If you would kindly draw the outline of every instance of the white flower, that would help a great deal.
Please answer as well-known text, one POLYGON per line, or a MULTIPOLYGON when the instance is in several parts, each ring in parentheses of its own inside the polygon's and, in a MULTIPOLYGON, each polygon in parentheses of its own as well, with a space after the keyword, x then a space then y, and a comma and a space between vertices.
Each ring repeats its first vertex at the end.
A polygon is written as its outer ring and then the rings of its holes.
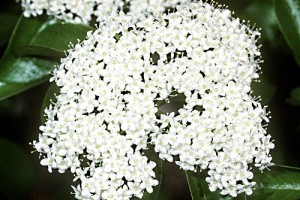
POLYGON ((163 13, 167 8, 172 7, 180 3, 184 3, 190 0, 21 0, 21 5, 24 10, 24 16, 26 17, 42 15, 45 11, 49 16, 53 16, 58 19, 69 22, 89 24, 92 20, 93 17, 98 18, 98 20, 103 20, 112 13, 114 13, 120 10, 125 12, 129 15, 133 16, 135 21, 151 13, 154 14, 163 13))
POLYGON ((254 183, 250 180, 254 177, 248 166, 252 163, 261 170, 271 165, 270 150, 274 148, 271 138, 266 132, 263 124, 268 123, 268 116, 264 107, 251 96, 250 86, 252 80, 257 78, 259 48, 256 45, 256 37, 259 33, 232 17, 230 11, 201 2, 177 6, 174 12, 142 19, 137 23, 133 24, 134 19, 121 13, 115 14, 100 22, 99 27, 95 32, 89 32, 87 39, 70 51, 68 57, 61 60, 61 64, 54 72, 53 79, 61 89, 56 102, 45 110, 47 121, 41 128, 42 133, 38 141, 33 143, 38 151, 44 156, 42 164, 62 172, 69 169, 76 173, 76 178, 81 181, 81 185, 74 189, 76 198, 87 199, 128 199, 134 196, 141 198, 145 190, 152 193, 152 187, 158 184, 153 171, 155 164, 142 154, 150 141, 161 158, 175 163, 185 170, 208 169, 207 181, 211 191, 219 189, 223 195, 235 196, 244 192, 250 196, 254 183), (175 93, 185 95, 185 104, 175 113, 158 114, 157 102, 167 100, 175 93), (89 167, 82 169, 84 159, 89 167))

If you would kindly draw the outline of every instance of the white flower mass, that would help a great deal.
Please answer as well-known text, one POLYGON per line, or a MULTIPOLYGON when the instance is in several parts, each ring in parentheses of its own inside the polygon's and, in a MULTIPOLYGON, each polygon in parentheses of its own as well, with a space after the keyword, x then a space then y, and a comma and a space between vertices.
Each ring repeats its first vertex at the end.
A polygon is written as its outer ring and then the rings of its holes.
POLYGON ((170 12, 156 16, 148 16, 133 24, 133 18, 122 13, 114 14, 99 22, 98 29, 94 32, 89 32, 86 40, 74 46, 53 73, 52 79, 60 88, 60 94, 56 95, 57 100, 44 111, 47 119, 44 125, 40 127, 41 133, 38 140, 33 142, 34 146, 42 155, 41 165, 48 166, 49 171, 56 169, 61 173, 70 169, 80 183, 74 190, 77 199, 120 199, 125 200, 135 196, 141 198, 145 191, 151 193, 158 182, 153 171, 156 165, 144 155, 144 151, 152 144, 160 158, 175 163, 184 170, 208 170, 208 175, 206 180, 211 191, 220 190, 222 195, 238 196, 241 192, 251 196, 254 184, 251 168, 256 167, 262 170, 272 165, 271 161, 270 150, 274 148, 271 137, 266 133, 266 125, 269 120, 266 110, 251 94, 251 82, 259 76, 260 51, 256 44, 260 34, 256 29, 249 27, 233 16, 228 9, 208 4, 200 1, 178 6, 170 12), (165 113, 159 112, 157 103, 179 94, 185 95, 184 105, 177 112, 165 113))
POLYGON ((67 22, 76 23, 80 23, 89 24, 94 16, 99 19, 105 18, 112 13, 119 11, 126 11, 127 14, 133 16, 134 20, 136 20, 143 16, 146 12, 150 12, 156 14, 164 12, 166 8, 174 6, 178 4, 187 2, 190 0, 21 0, 21 5, 24 11, 24 16, 26 17, 42 15, 45 11, 47 15, 48 15, 67 22))

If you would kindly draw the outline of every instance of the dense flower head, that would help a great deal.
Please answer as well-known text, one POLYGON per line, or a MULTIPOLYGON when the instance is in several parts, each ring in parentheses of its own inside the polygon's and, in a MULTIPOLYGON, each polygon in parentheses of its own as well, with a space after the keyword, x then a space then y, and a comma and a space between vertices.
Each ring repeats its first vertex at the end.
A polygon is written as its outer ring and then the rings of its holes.
POLYGON ((56 101, 45 110, 47 120, 41 128, 41 133, 38 140, 34 142, 35 148, 44 156, 40 164, 48 166, 49 170, 57 169, 61 172, 70 169, 81 183, 74 191, 78 199, 128 199, 133 196, 142 197, 144 191, 152 192, 152 187, 158 184, 154 172, 155 163, 149 160, 143 153, 151 143, 161 158, 175 163, 185 170, 208 170, 207 182, 211 191, 221 190, 221 194, 235 196, 240 193, 251 194, 254 184, 251 169, 252 165, 262 170, 271 165, 270 150, 275 147, 264 126, 269 120, 265 109, 251 94, 251 82, 258 77, 260 51, 256 44, 260 32, 244 24, 238 19, 233 17, 228 9, 217 7, 200 1, 178 6, 171 12, 155 16, 150 15, 133 24, 133 18, 122 13, 112 15, 99 21, 98 29, 94 32, 89 32, 86 40, 68 51, 68 57, 61 59, 61 65, 55 69, 52 79, 61 88, 56 101), (177 112, 165 113, 159 112, 158 102, 167 101, 171 96, 184 94, 184 105, 177 112), (84 159, 87 165, 83 166, 84 159))
POLYGON ((106 17, 112 13, 119 11, 124 11, 129 15, 133 16, 134 20, 137 20, 148 12, 156 14, 164 12, 167 8, 172 7, 178 4, 187 2, 189 0, 21 0, 21 4, 24 10, 24 17, 37 16, 42 14, 45 12, 50 16, 54 16, 55 18, 69 22, 82 23, 86 24, 90 23, 93 17, 102 19, 106 17))

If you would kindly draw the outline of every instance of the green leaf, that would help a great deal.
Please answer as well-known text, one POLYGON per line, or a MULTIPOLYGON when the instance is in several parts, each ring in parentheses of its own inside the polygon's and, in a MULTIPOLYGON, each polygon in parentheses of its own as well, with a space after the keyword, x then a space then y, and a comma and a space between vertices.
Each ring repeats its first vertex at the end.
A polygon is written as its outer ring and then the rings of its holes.
POLYGON ((7 13, 0 13, 0 47, 1 47, 8 42, 9 39, 12 31, 13 31, 15 25, 18 19, 18 17, 14 15, 7 13))
POLYGON ((21 16, 17 22, 11 37, 7 48, 0 62, 0 100, 7 98, 48 80, 49 74, 54 68, 54 66, 59 64, 59 58, 53 59, 53 57, 58 57, 62 56, 64 51, 67 50, 70 42, 77 42, 78 39, 84 39, 88 30, 91 30, 91 28, 83 25, 63 23, 63 22, 52 20, 45 22, 40 21, 39 18, 25 19, 21 16), (26 56, 24 55, 36 55, 39 57, 26 56))
POLYGON ((24 199, 20 197, 26 196, 32 189, 34 178, 34 172, 33 167, 28 157, 19 146, 11 142, 4 139, 0 139, 0 194, 5 194, 6 198, 2 196, 2 198, 7 199, 24 199))
POLYGON ((49 61, 36 58, 23 57, 19 58, 14 58, 8 59, 4 62, 1 63, 0 67, 11 66, 6 71, 2 71, 0 75, 0 101, 14 95, 18 94, 23 91, 41 83, 47 80, 49 73, 53 68, 55 64, 59 64, 57 62, 49 61))
POLYGON ((40 59, 41 58, 19 57, 14 54, 14 49, 18 48, 21 45, 28 44, 33 37, 34 37, 43 23, 36 19, 25 19, 21 16, 18 20, 15 27, 11 37, 7 48, 0 62, 0 100, 7 98, 13 95, 17 94, 46 80, 47 80, 49 73, 58 62, 40 59))
POLYGON ((270 171, 264 171, 263 173, 255 174, 254 177, 254 181, 256 182, 255 189, 254 193, 247 198, 250 200, 262 199, 267 200, 295 200, 300 199, 300 169, 292 167, 278 165, 270 168, 270 171))
POLYGON ((204 193, 202 185, 202 180, 198 174, 194 172, 189 171, 185 171, 186 176, 190 192, 193 200, 195 200, 206 199, 206 195, 204 193))
MULTIPOLYGON (((256 183, 254 190, 252 195, 248 196, 244 194, 240 194, 236 199, 253 200, 261 200, 259 199, 268 200, 295 200, 300 199, 300 169, 298 168, 277 165, 270 168, 270 171, 259 172, 255 174, 253 179, 256 183)), ((210 192, 204 179, 199 172, 196 173, 187 171, 186 174, 187 179, 192 198, 194 200, 201 200, 228 199, 233 199, 233 198, 220 195, 218 191, 210 192)))
POLYGON ((55 20, 50 20, 43 24, 40 28, 38 32, 30 42, 29 44, 20 47, 15 51, 19 55, 34 55, 56 57, 63 57, 64 53, 69 47, 70 43, 76 43, 86 37, 87 32, 94 29, 90 27, 85 25, 80 24, 76 24, 66 23, 55 20))
POLYGON ((275 10, 276 15, 279 26, 286 40, 293 52, 297 62, 299 66, 300 64, 300 1, 298 0, 274 0, 274 4, 275 10))
POLYGON ((197 172, 185 171, 188 184, 192 199, 193 200, 217 200, 215 199, 224 200, 229 200, 233 199, 231 197, 223 196, 220 193, 220 191, 211 192, 208 187, 208 183, 205 181, 205 177, 203 174, 203 172, 197 172))
POLYGON ((64 56, 64 52, 59 51, 50 47, 41 46, 37 45, 24 45, 22 46, 21 46, 17 49, 15 51, 16 54, 21 57, 22 56, 39 56, 47 59, 48 58, 59 58, 64 56))
MULTIPOLYGON (((141 200, 155 200, 159 197, 158 196, 160 189, 162 178, 162 161, 159 157, 158 155, 154 150, 153 146, 149 146, 149 149, 145 151, 145 156, 150 160, 156 163, 156 167, 154 169, 156 180, 158 180, 159 184, 153 188, 153 192, 151 193, 145 192, 141 200)), ((135 198, 130 198, 133 200, 139 200, 139 198, 133 197, 135 198)))
POLYGON ((300 106, 300 87, 298 87, 294 88, 291 92, 290 97, 287 101, 289 101, 287 102, 295 106, 300 106))
MULTIPOLYGON (((291 200, 295 200, 300 199, 300 168, 289 167, 285 166, 277 165, 270 168, 270 171, 265 170, 263 173, 259 172, 255 174, 253 179, 256 183, 254 190, 252 195, 248 196, 244 194, 240 194, 236 199, 253 200, 291 200)), ((233 199, 233 198, 220 195, 219 191, 211 192, 209 190, 203 176, 198 172, 196 173, 187 171, 186 174, 187 179, 192 198, 194 200, 203 200, 228 199, 233 199)))

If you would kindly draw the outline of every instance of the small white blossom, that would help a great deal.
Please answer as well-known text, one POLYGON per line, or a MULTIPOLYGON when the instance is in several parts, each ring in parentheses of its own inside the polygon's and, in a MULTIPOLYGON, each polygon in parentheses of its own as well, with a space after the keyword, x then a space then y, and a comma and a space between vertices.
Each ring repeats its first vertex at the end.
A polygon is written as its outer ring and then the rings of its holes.
POLYGON ((230 11, 201 1, 193 3, 177 6, 175 11, 157 16, 149 16, 135 23, 133 18, 122 13, 112 15, 105 20, 100 21, 99 28, 94 32, 88 32, 88 38, 68 52, 68 56, 61 60, 61 65, 55 70, 52 78, 61 89, 56 102, 44 111, 48 119, 41 129, 41 137, 33 143, 35 147, 44 157, 40 164, 48 166, 49 170, 56 169, 60 172, 70 169, 81 183, 78 187, 74 188, 76 199, 128 199, 134 196, 140 199, 145 191, 152 192, 152 187, 158 184, 153 170, 155 164, 142 154, 150 141, 161 158, 175 163, 185 170, 208 170, 207 182, 211 191, 220 190, 222 195, 230 195, 234 197, 243 192, 250 195, 254 186, 253 175, 249 166, 252 163, 261 170, 271 165, 270 150, 274 148, 271 137, 267 134, 263 124, 268 123, 268 116, 265 108, 251 96, 251 80, 258 78, 259 61, 259 48, 255 45, 259 33, 232 17, 230 11), (157 102, 167 100, 175 93, 185 95, 185 104, 176 113, 158 114, 157 102), (83 168, 84 160, 89 167, 83 168))
POLYGON ((47 15, 48 15, 64 21, 76 23, 80 23, 89 24, 92 20, 93 16, 99 20, 103 20, 112 13, 114 13, 120 10, 125 12, 129 15, 133 16, 135 21, 143 17, 148 13, 156 14, 165 12, 167 8, 172 7, 178 4, 187 2, 190 0, 21 0, 21 4, 24 11, 24 16, 26 17, 42 15, 45 11, 47 15))

